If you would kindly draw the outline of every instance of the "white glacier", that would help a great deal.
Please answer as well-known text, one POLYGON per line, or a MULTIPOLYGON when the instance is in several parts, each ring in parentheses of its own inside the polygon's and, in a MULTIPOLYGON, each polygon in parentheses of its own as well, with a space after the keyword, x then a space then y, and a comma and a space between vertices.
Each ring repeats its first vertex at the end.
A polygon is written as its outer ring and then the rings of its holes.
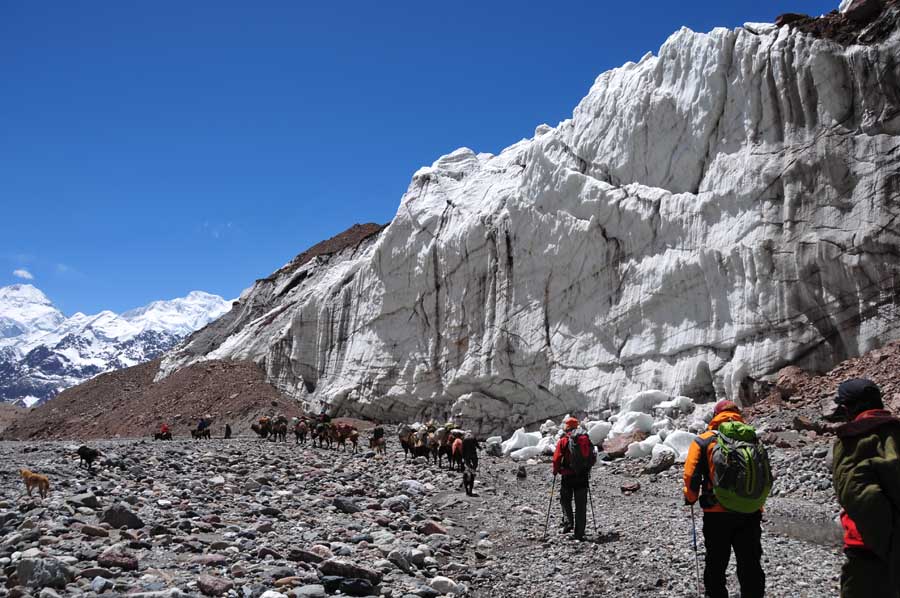
POLYGON ((665 42, 658 53, 600 75, 570 118, 492 156, 461 148, 416 171, 389 227, 361 242, 257 281, 232 311, 164 360, 159 377, 205 359, 250 359, 262 365, 272 383, 316 412, 323 403, 338 411, 397 421, 447 417, 480 432, 509 431, 575 411, 598 417, 629 395, 651 389, 704 401, 726 397, 742 402, 785 364, 820 370, 900 337, 900 206, 896 199, 900 168, 899 37, 872 45, 842 45, 793 30, 753 25, 701 33, 682 28, 665 42))

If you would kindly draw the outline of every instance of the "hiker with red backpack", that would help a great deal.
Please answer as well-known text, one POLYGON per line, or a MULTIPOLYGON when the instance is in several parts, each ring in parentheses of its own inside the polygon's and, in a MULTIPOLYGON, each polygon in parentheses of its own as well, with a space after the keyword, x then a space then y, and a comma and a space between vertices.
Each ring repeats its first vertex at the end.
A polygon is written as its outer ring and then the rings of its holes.
POLYGON ((583 540, 585 535, 587 503, 589 488, 590 469, 597 462, 594 448, 587 433, 579 428, 580 423, 575 417, 569 417, 564 421, 565 433, 557 443, 552 461, 554 480, 557 474, 561 475, 560 499, 563 515, 563 533, 574 532, 574 539, 583 540))
POLYGON ((762 507, 771 489, 772 480, 770 464, 765 448, 753 428, 745 423, 737 404, 723 399, 715 405, 714 414, 707 431, 696 438, 689 448, 684 471, 684 495, 686 504, 693 506, 698 500, 704 512, 703 523, 703 534, 705 545, 705 567, 703 576, 706 596, 713 598, 727 598, 726 571, 732 550, 734 550, 742 598, 761 598, 765 591, 765 576, 761 564, 762 553, 761 536, 762 507))

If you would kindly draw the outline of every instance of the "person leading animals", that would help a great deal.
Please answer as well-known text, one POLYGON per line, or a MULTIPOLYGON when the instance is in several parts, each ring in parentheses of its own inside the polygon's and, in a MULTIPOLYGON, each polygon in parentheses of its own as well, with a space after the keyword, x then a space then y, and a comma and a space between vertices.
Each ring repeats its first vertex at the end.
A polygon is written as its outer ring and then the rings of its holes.
POLYGON ((835 400, 839 413, 846 422, 836 429, 832 467, 833 481, 838 501, 842 508, 840 519, 844 532, 844 552, 846 557, 841 576, 841 598, 900 598, 900 420, 884 408, 880 387, 870 380, 857 378, 845 381, 839 385, 835 400))
MULTIPOLYGON (((731 494, 722 492, 722 479, 716 477, 717 467, 720 475, 725 472, 728 453, 722 453, 734 444, 730 437, 723 436, 726 431, 735 435, 746 434, 745 439, 754 441, 755 445, 748 445, 764 451, 756 439, 754 430, 745 424, 742 413, 735 403, 724 399, 715 405, 713 417, 706 431, 697 437, 689 448, 683 475, 685 503, 692 505, 698 501, 703 509, 703 535, 705 543, 705 565, 703 577, 706 595, 711 598, 729 598, 726 583, 726 570, 733 550, 735 555, 742 598, 761 598, 765 591, 765 576, 762 566, 761 528, 762 512, 754 503, 747 507, 738 501, 726 500, 732 508, 727 507, 719 497, 731 498, 731 494)), ((763 502, 771 485, 771 472, 760 478, 768 478, 768 488, 761 486, 758 494, 763 494, 763 502)), ((739 456, 752 454, 739 448, 729 454, 739 456)), ((761 470, 769 468, 767 456, 761 470)))
POLYGON ((552 469, 554 476, 561 475, 560 500, 563 516, 563 533, 573 532, 576 540, 584 540, 586 523, 588 491, 591 469, 596 462, 596 455, 589 437, 579 428, 580 422, 574 416, 564 420, 565 433, 557 443, 552 460, 552 469))

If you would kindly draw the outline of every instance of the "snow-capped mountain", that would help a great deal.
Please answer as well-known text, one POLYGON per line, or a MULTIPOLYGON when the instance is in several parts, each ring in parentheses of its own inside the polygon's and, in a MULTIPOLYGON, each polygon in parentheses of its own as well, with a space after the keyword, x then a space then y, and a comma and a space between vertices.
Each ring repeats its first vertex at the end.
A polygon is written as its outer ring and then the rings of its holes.
POLYGON ((786 364, 820 371, 900 337, 900 194, 899 5, 888 2, 872 15, 830 13, 817 18, 786 15, 778 21, 701 33, 680 29, 654 54, 600 75, 569 118, 556 126, 538 125, 533 136, 492 155, 461 148, 416 171, 389 227, 331 253, 291 264, 256 282, 229 313, 164 358, 157 380, 203 359, 252 360, 264 367, 269 381, 313 410, 325 403, 346 412, 394 420, 450 416, 478 430, 504 430, 574 411, 604 412, 628 394, 651 388, 698 398, 726 397, 744 401, 786 364))
POLYGON ((0 287, 0 401, 21 403, 27 406, 49 399, 62 390, 103 372, 130 366, 152 359, 173 348, 186 336, 228 311, 231 304, 220 297, 195 290, 186 297, 157 302, 119 314, 106 310, 92 316, 80 313, 67 317, 38 289, 28 283, 0 287))

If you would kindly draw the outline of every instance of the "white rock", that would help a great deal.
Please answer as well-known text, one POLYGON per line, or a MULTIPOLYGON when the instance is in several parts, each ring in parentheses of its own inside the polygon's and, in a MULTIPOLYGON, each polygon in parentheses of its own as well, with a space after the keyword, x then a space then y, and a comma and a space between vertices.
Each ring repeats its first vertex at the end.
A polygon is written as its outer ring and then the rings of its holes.
POLYGON ((511 437, 502 443, 502 451, 504 455, 509 455, 513 452, 523 448, 536 446, 541 438, 540 432, 535 432, 529 433, 525 432, 524 428, 520 428, 515 431, 511 437))
POLYGON ((670 400, 670 395, 658 390, 649 390, 640 392, 624 398, 621 407, 621 413, 634 412, 653 413, 653 408, 662 402, 670 400))
POLYGON ((670 452, 674 455, 676 460, 678 459, 678 452, 673 448, 663 443, 658 443, 653 446, 651 453, 651 455, 655 457, 658 454, 664 452, 670 452))
POLYGON ((664 440, 664 434, 673 429, 674 425, 671 419, 667 417, 654 421, 650 430, 652 434, 660 434, 664 440))
POLYGON ((609 434, 613 426, 608 422, 595 422, 588 432, 589 438, 594 445, 600 445, 606 438, 609 434))
POLYGON ((777 28, 774 23, 751 22, 747 22, 742 26, 753 34, 763 35, 775 32, 777 28))
POLYGON ((661 402, 655 406, 654 411, 669 416, 673 416, 679 414, 688 414, 694 412, 695 406, 693 399, 683 396, 678 396, 671 400, 661 402))
POLYGON ((654 446, 660 444, 661 440, 658 435, 652 435, 642 441, 631 443, 627 448, 625 456, 628 458, 643 458, 651 455, 654 446))
POLYGON ((541 439, 538 444, 536 448, 541 452, 537 454, 547 455, 551 455, 554 453, 555 449, 558 439, 556 435, 551 436, 546 436, 541 439))
POLYGON ((609 437, 613 438, 620 435, 631 433, 637 431, 650 432, 654 421, 652 416, 648 414, 639 412, 626 412, 621 414, 609 432, 609 437))
POLYGON ((544 452, 541 446, 530 446, 529 447, 525 447, 512 452, 509 456, 514 460, 527 460, 539 456, 544 452))
POLYGON ((446 577, 440 576, 436 576, 428 583, 432 588, 442 594, 451 594, 459 592, 459 584, 446 577))
POLYGON ((696 435, 689 432, 681 431, 674 431, 669 434, 664 442, 665 446, 669 447, 676 451, 677 455, 677 461, 683 463, 686 459, 689 447, 696 437, 696 435))
POLYGON ((540 430, 542 435, 555 435, 559 429, 556 423, 549 419, 545 421, 545 423, 541 425, 540 430))

